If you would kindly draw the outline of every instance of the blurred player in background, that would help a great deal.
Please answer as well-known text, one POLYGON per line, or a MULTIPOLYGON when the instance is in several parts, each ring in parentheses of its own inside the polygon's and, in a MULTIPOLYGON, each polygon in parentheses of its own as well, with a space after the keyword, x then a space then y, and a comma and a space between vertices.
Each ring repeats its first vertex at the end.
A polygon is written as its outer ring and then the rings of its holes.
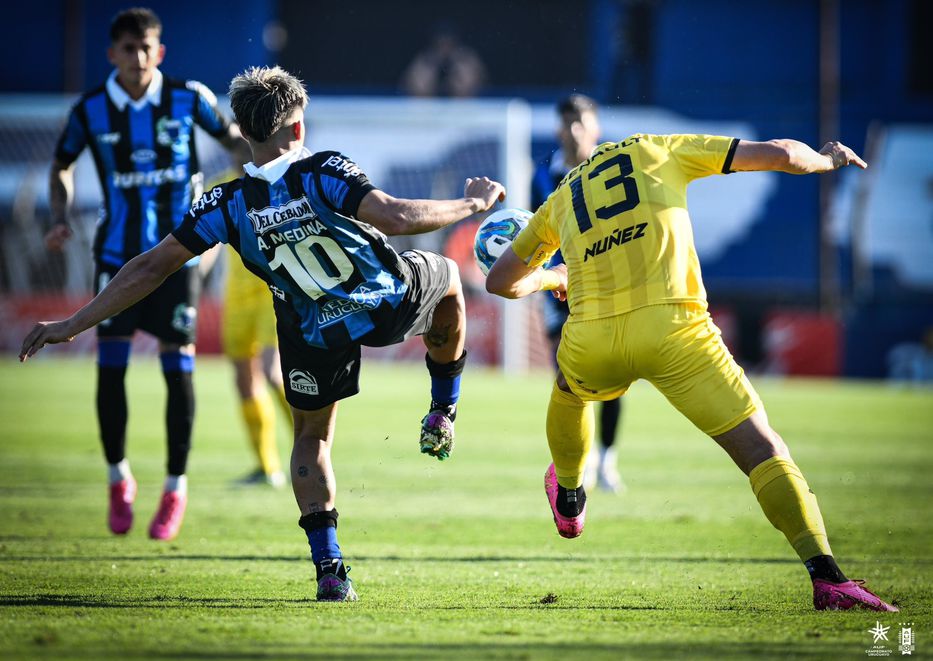
POLYGON ((290 410, 285 395, 277 345, 275 315, 268 286, 244 266, 235 250, 230 247, 227 251, 227 266, 222 319, 222 337, 224 353, 231 360, 235 374, 235 383, 249 440, 258 462, 257 468, 238 481, 239 485, 268 484, 278 489, 287 483, 281 464, 276 441, 276 419, 274 398, 282 408, 283 413, 290 419, 290 410))
MULTIPOLYGON (((50 204, 54 225, 45 238, 49 249, 60 251, 71 234, 67 211, 73 196, 73 164, 86 146, 91 149, 104 197, 94 242, 95 290, 100 292, 127 261, 154 246, 180 224, 194 196, 200 194, 200 177, 193 133, 195 123, 231 150, 248 159, 248 149, 235 126, 218 112, 214 95, 199 82, 170 80, 158 68, 165 54, 159 18, 149 9, 134 8, 118 13, 111 24, 108 57, 115 69, 104 85, 84 94, 74 106, 58 143, 50 176, 50 204)), ((195 267, 186 266, 168 278, 151 296, 121 314, 100 320, 98 328, 98 371, 97 410, 102 444, 109 467, 110 496, 109 527, 116 535, 128 532, 133 522, 133 505, 137 488, 124 452, 128 411, 124 383, 133 332, 143 330, 158 338, 162 368, 168 391, 166 418, 168 452, 167 475, 159 507, 148 531, 153 539, 171 539, 178 533, 187 503, 186 469, 194 414, 193 370, 196 309, 200 284, 195 267)))
MULTIPOLYGON (((248 437, 257 461, 257 467, 236 483, 242 485, 266 484, 278 488, 284 486, 287 481, 281 466, 276 440, 276 419, 274 399, 281 407, 286 417, 290 419, 290 409, 285 397, 275 330, 275 318, 268 286, 260 279, 251 274, 233 248, 228 248, 226 254, 226 267, 221 325, 223 351, 234 367, 234 380, 248 437)), ((208 183, 208 190, 244 175, 242 170, 228 169, 208 183)))
POLYGON ((291 463, 292 484, 317 572, 317 599, 340 602, 356 598, 337 540, 336 482, 330 458, 338 400, 357 394, 361 346, 384 346, 423 334, 431 383, 431 405, 421 424, 420 451, 444 460, 452 449, 460 379, 465 361, 465 309, 456 263, 428 251, 409 251, 398 255, 384 236, 434 231, 488 209, 506 194, 501 184, 485 179, 466 179, 464 198, 449 200, 412 200, 393 198, 373 186, 357 164, 338 152, 311 153, 304 148, 306 92, 299 80, 278 68, 251 68, 231 81, 230 96, 233 111, 253 152, 253 162, 245 165, 246 177, 214 188, 194 204, 184 223, 153 249, 130 261, 94 300, 65 321, 38 324, 24 341, 20 360, 30 357, 46 343, 66 341, 92 325, 132 305, 197 254, 222 241, 238 250, 248 269, 266 282, 274 297, 282 369, 296 432, 291 463))
MULTIPOLYGON (((532 209, 536 209, 544 203, 568 172, 590 157, 598 144, 600 133, 597 103, 583 94, 573 94, 558 102, 557 109, 560 123, 557 135, 560 147, 538 166, 533 176, 531 196, 532 209)), ((618 470, 617 450, 614 446, 622 408, 622 398, 618 397, 601 402, 599 420, 599 447, 592 446, 586 461, 583 484, 588 491, 597 485, 609 492, 616 493, 625 488, 618 470)), ((543 298, 545 328, 555 360, 563 327, 569 315, 569 308, 566 301, 547 294, 543 298)), ((559 249, 551 259, 550 266, 564 263, 559 249)))
POLYGON ((547 434, 553 460, 545 475, 545 489, 559 534, 574 538, 583 532, 587 498, 582 483, 583 465, 593 436, 592 403, 621 396, 635 379, 648 379, 697 427, 717 441, 749 479, 753 491, 769 521, 784 534, 805 565, 812 580, 814 607, 819 610, 861 607, 879 611, 897 611, 857 582, 847 579, 834 560, 817 500, 779 435, 770 426, 763 405, 747 377, 729 353, 709 315, 686 204, 686 186, 692 180, 713 174, 768 170, 800 174, 829 172, 850 164, 867 166, 851 149, 837 142, 827 143, 819 153, 793 139, 758 142, 703 135, 635 135, 619 143, 605 143, 587 160, 569 174, 490 271, 486 289, 510 299, 549 289, 570 302, 570 318, 565 324, 558 354, 559 371, 547 414, 547 434), (547 270, 539 268, 560 247, 566 263, 547 270))

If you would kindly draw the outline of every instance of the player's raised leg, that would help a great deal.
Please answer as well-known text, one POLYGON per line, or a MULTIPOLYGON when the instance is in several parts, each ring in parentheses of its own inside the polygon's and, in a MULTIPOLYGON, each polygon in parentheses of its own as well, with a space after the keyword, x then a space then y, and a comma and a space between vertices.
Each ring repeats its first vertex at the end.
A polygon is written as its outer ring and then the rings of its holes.
POLYGON ((428 414, 423 418, 420 443, 422 452, 443 460, 449 457, 454 445, 454 424, 460 392, 460 382, 466 359, 465 343, 466 316, 464 295, 457 265, 453 260, 432 255, 431 257, 443 259, 449 272, 449 285, 445 293, 434 309, 430 328, 422 336, 427 349, 426 362, 431 379, 431 402, 428 414))
POLYGON ((128 411, 125 387, 125 376, 129 360, 131 345, 131 337, 109 337, 98 340, 98 379, 96 399, 100 436, 108 465, 109 497, 108 526, 114 534, 127 534, 133 522, 133 503, 136 496, 137 486, 125 454, 125 445, 128 411))
POLYGON ((783 533, 806 567, 813 583, 813 599, 816 610, 844 610, 856 607, 879 611, 897 612, 897 608, 885 602, 864 587, 860 581, 849 580, 837 565, 831 551, 825 527, 816 497, 790 455, 786 445, 778 434, 770 427, 764 410, 760 409, 736 427, 714 438, 749 478, 751 486, 766 516, 773 526, 783 533))
POLYGON ((352 601, 358 599, 348 574, 337 539, 336 481, 331 461, 331 453, 337 409, 336 402, 316 410, 292 409, 295 435, 291 461, 291 473, 293 490, 301 513, 299 524, 306 532, 317 574, 317 600, 322 601, 352 601))
POLYGON ((573 538, 582 534, 586 515, 586 494, 583 486, 584 468, 593 439, 595 426, 592 402, 584 402, 570 390, 560 370, 553 388, 547 414, 547 437, 553 462, 545 473, 545 490, 559 534, 566 538, 573 538))

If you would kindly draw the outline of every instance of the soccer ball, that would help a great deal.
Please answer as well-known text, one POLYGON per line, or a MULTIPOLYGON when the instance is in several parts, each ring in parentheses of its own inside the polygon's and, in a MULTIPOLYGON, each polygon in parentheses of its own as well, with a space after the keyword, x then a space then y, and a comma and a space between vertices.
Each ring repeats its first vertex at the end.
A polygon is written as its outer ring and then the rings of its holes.
POLYGON ((510 208, 497 211, 488 216, 481 224, 477 231, 474 243, 474 256, 481 271, 486 275, 499 256, 501 256, 521 230, 525 228, 533 214, 527 210, 515 208, 510 208))

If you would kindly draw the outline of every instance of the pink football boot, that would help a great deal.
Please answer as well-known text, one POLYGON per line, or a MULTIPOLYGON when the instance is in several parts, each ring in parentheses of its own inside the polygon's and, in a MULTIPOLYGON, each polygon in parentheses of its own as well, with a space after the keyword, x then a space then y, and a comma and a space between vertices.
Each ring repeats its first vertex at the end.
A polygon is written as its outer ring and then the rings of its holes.
POLYGON ((558 532, 563 538, 575 538, 582 534, 585 522, 586 510, 586 506, 585 502, 581 513, 575 517, 566 517, 560 514, 557 509, 558 483, 553 462, 546 471, 544 481, 546 493, 548 500, 558 532))
POLYGON ((133 521, 133 510, 132 505, 135 499, 137 491, 137 485, 133 477, 109 484, 109 513, 108 522, 111 532, 120 535, 126 534, 131 528, 133 521))
POLYGON ((816 610, 847 610, 857 607, 874 611, 889 612, 899 612, 898 608, 883 601, 876 595, 864 587, 864 580, 850 580, 843 583, 834 583, 817 578, 813 583, 813 602, 816 610))
POLYGON ((175 491, 165 491, 162 496, 159 508, 150 526, 149 535, 152 539, 163 540, 170 540, 176 537, 180 529, 184 517, 187 501, 187 496, 175 491))

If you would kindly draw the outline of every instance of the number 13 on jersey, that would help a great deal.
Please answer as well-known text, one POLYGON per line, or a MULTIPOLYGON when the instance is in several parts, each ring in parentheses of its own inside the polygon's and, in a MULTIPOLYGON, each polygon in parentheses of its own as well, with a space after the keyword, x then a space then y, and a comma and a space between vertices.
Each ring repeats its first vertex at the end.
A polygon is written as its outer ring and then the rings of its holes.
MULTIPOLYGON (((588 180, 592 180, 613 167, 619 167, 619 173, 606 179, 603 186, 607 192, 621 186, 625 196, 622 200, 608 205, 595 208, 595 217, 601 220, 608 220, 620 214, 633 209, 639 204, 640 200, 635 179, 631 176, 634 172, 631 158, 628 154, 620 153, 597 165, 587 176, 588 180)), ((571 180, 569 184, 571 189, 573 210, 581 234, 592 228, 592 221, 584 195, 582 174, 571 180)))

